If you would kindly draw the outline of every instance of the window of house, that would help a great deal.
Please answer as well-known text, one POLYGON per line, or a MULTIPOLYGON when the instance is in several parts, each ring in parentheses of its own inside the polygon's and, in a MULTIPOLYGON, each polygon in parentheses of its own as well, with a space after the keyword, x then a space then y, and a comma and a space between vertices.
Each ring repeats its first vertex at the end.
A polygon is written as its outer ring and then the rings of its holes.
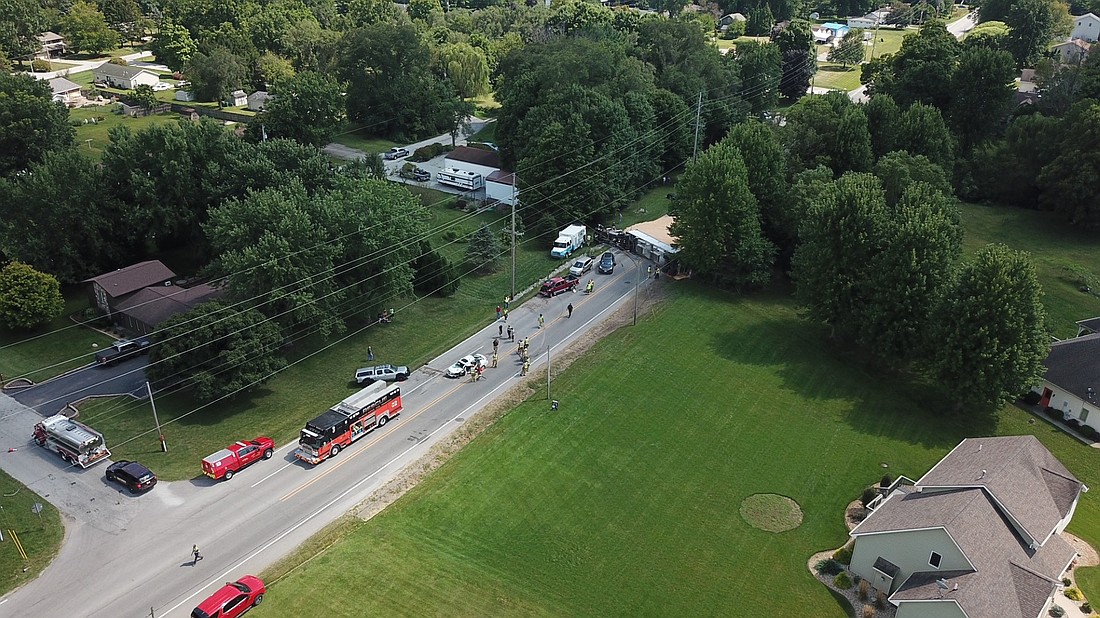
POLYGON ((1089 413, 1089 410, 1085 408, 1082 408, 1079 419, 1084 422, 1088 417, 1089 413))
POLYGON ((939 553, 932 551, 929 560, 929 565, 935 568, 939 568, 941 563, 942 557, 939 553))

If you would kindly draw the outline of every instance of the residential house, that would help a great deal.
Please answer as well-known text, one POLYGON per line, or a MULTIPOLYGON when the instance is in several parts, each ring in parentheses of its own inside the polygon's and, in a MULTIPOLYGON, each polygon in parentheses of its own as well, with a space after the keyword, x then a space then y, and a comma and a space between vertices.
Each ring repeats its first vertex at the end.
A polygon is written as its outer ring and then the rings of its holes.
POLYGON ((119 308, 119 304, 133 294, 144 288, 152 286, 161 286, 175 279, 177 275, 158 260, 151 260, 136 264, 86 280, 89 286, 92 305, 96 307, 110 318, 119 308))
POLYGON ((248 98, 246 94, 243 90, 239 89, 233 91, 226 99, 223 103, 227 106, 232 107, 238 107, 248 105, 248 98))
POLYGON ((1059 62, 1063 64, 1080 64, 1087 56, 1091 47, 1091 43, 1081 39, 1072 39, 1052 47, 1052 51, 1057 53, 1059 62))
POLYGON ((447 169, 455 169, 487 176, 500 169, 501 165, 498 153, 492 150, 463 146, 459 146, 445 156, 442 168, 447 169))
POLYGON ((896 484, 869 516, 850 533, 855 542, 850 570, 884 593, 897 609, 896 618, 1037 618, 1046 614, 1064 574, 1078 554, 1061 534, 1071 520, 1082 493, 1089 491, 1033 435, 965 439, 912 486, 896 484))
POLYGON ((1021 70, 1017 92, 1026 93, 1036 92, 1038 88, 1036 81, 1036 76, 1035 69, 1029 68, 1021 70))
POLYGON ((1080 16, 1074 16, 1074 27, 1070 36, 1070 40, 1077 39, 1092 42, 1097 41, 1100 36, 1100 18, 1091 12, 1080 16))
POLYGON ((627 234, 633 237, 633 252, 656 263, 659 267, 663 267, 678 251, 675 238, 670 234, 669 229, 675 219, 670 215, 665 215, 655 220, 639 223, 625 229, 627 234))
POLYGON ((723 16, 718 20, 717 24, 718 30, 725 33, 734 22, 746 22, 747 18, 741 13, 731 13, 723 16))
POLYGON ((62 36, 53 32, 47 31, 40 34, 36 37, 41 46, 39 51, 35 53, 35 59, 47 59, 58 57, 65 54, 67 48, 67 44, 62 36))
POLYGON ((881 9, 860 17, 851 17, 847 18, 847 25, 849 29, 872 29, 883 25, 890 13, 890 9, 881 9))
POLYGON ((67 106, 74 106, 83 101, 80 85, 61 77, 57 77, 48 81, 53 93, 52 100, 55 102, 61 103, 67 106))
POLYGON ((827 22, 813 27, 812 32, 815 42, 821 44, 832 44, 840 41, 849 30, 848 26, 833 22, 827 22))
POLYGON ((1100 413, 1092 414, 1100 408, 1100 341, 1100 333, 1093 332, 1093 328, 1100 328, 1100 317, 1078 322, 1080 332, 1086 333, 1077 337, 1053 343, 1043 365, 1048 368, 1039 385, 1033 387, 1032 391, 1040 394, 1039 406, 1060 410, 1065 420, 1076 419, 1083 425, 1087 425, 1095 429, 1100 428, 1100 413))
POLYGON ((109 63, 105 63, 94 70, 94 79, 96 83, 101 83, 114 88, 125 90, 131 90, 140 85, 155 85, 159 80, 159 76, 154 72, 138 67, 123 66, 109 63))
POLYGON ((266 91, 258 90, 247 96, 247 109, 252 111, 259 112, 264 110, 265 104, 274 98, 266 91))
POLYGON ((218 298, 224 294, 225 290, 205 284, 187 288, 171 285, 152 286, 141 289, 118 302, 114 322, 138 334, 148 334, 154 331, 158 325, 176 314, 185 312, 204 302, 218 298))
POLYGON ((494 201, 512 206, 516 205, 518 192, 517 191, 515 174, 513 173, 498 169, 487 176, 485 185, 486 199, 494 201))

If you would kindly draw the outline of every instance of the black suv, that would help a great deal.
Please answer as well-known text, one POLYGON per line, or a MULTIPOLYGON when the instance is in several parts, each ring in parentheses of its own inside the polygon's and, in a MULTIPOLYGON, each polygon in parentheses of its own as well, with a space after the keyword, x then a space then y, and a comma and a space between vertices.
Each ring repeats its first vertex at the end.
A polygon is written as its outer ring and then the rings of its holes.
POLYGON ((143 465, 137 462, 122 460, 112 463, 106 470, 105 476, 108 481, 117 482, 127 487, 134 494, 151 489, 158 482, 155 474, 143 465))
POLYGON ((614 268, 616 264, 613 253, 609 252, 605 252, 601 258, 598 267, 598 272, 601 274, 613 274, 614 268))

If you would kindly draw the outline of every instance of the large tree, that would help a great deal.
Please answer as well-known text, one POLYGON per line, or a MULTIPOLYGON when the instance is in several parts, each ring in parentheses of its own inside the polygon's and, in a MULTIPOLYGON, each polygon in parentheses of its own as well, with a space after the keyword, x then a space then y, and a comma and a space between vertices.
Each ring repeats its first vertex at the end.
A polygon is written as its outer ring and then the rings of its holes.
POLYGON ((197 53, 198 48, 190 33, 185 27, 170 20, 166 19, 160 22, 157 35, 150 44, 151 49, 159 62, 163 63, 171 69, 178 71, 182 71, 190 64, 192 56, 197 53))
POLYGON ((1015 59, 1018 68, 1033 66, 1046 50, 1058 27, 1060 14, 1065 15, 1065 5, 1051 0, 1013 0, 1004 20, 1010 31, 1005 37, 1005 46, 1015 59))
POLYGON ((485 53, 481 50, 472 46, 468 43, 450 43, 441 47, 439 52, 445 73, 454 85, 459 96, 467 98, 479 96, 489 91, 489 69, 485 53))
POLYGON ((886 245, 889 220, 885 198, 879 181, 870 173, 849 173, 841 177, 813 203, 809 205, 800 225, 800 244, 794 255, 793 270, 797 297, 811 318, 828 326, 832 334, 855 338, 869 306, 872 291, 869 286, 875 257, 881 253, 886 245))
POLYGON ((775 246, 764 237, 759 206, 749 187, 748 173, 742 156, 732 141, 726 140, 710 148, 689 166, 677 182, 676 218, 669 231, 677 240, 678 258, 698 274, 737 288, 754 287, 768 283, 776 252, 775 246))
POLYGON ((469 238, 465 255, 465 261, 468 267, 479 272, 488 273, 495 270, 502 251, 499 240, 484 222, 469 238))
POLYGON ((952 77, 955 96, 948 111, 952 127, 963 151, 968 151, 973 145, 996 136, 1004 120, 1014 92, 1015 68, 1011 55, 1004 51, 978 47, 965 49, 959 56, 959 63, 952 77))
POLYGON ((43 2, 36 0, 0 0, 0 50, 8 59, 22 61, 30 58, 41 49, 41 44, 36 37, 49 27, 54 17, 43 2))
POLYGON ((75 131, 69 124, 69 112, 64 106, 52 101, 52 90, 47 82, 22 75, 16 75, 0 72, 0 154, 0 176, 7 176, 25 169, 34 162, 41 161, 49 151, 70 147, 73 142, 75 131))
POLYGON ((868 128, 870 132, 873 156, 877 159, 896 149, 897 132, 902 112, 892 98, 884 94, 877 94, 863 105, 863 109, 868 121, 868 128))
POLYGON ((875 165, 874 172, 883 184, 886 201, 889 206, 897 205, 906 191, 913 183, 922 183, 946 196, 952 196, 951 179, 940 166, 933 163, 924 155, 913 155, 906 151, 895 151, 883 156, 875 165))
POLYGON ((946 172, 951 173, 954 168, 954 140, 939 110, 932 106, 915 103, 902 113, 898 127, 895 146, 899 149, 905 150, 914 155, 923 155, 943 168, 946 172))
POLYGON ((170 318, 162 324, 154 336, 145 373, 150 381, 163 387, 179 382, 191 388, 197 400, 206 402, 248 391, 263 383, 286 364, 279 354, 284 339, 278 327, 258 311, 218 301, 210 301, 170 318))
POLYGON ((1091 102, 1078 105, 1064 121, 1066 127, 1054 158, 1044 165, 1038 179, 1038 185, 1042 191, 1041 204, 1050 209, 1063 215, 1072 225, 1091 230, 1100 230, 1100 177, 1096 172, 1100 163, 1100 103, 1091 102))
POLYGON ((839 63, 846 68, 850 66, 857 66, 864 60, 865 52, 863 41, 863 29, 855 28, 846 33, 839 43, 829 51, 827 58, 831 62, 839 63))
POLYGON ((54 276, 36 270, 30 266, 13 260, 0 269, 0 320, 8 329, 29 329, 47 323, 61 314, 64 309, 64 299, 60 291, 60 284, 54 276))
POLYGON ((727 139, 740 153, 747 171, 747 183, 758 204, 765 236, 783 252, 792 249, 797 237, 797 219, 790 208, 786 193, 788 186, 786 179, 787 166, 782 147, 770 127, 760 122, 747 122, 734 126, 727 139))
POLYGON ((813 76, 816 71, 816 52, 809 23, 800 19, 794 19, 774 38, 774 44, 778 46, 781 52, 782 64, 782 75, 779 87, 780 92, 788 99, 797 100, 807 93, 813 76))
POLYGON ((760 44, 752 41, 738 44, 735 55, 742 77, 742 97, 749 105, 752 112, 758 114, 775 107, 780 93, 778 88, 782 77, 781 57, 778 47, 770 43, 760 44))
POLYGON ((965 264, 934 313, 934 328, 930 338, 933 345, 928 363, 931 374, 942 384, 949 385, 959 408, 970 406, 989 408, 1012 400, 1042 377, 1042 363, 1049 350, 1049 336, 1045 329, 1045 311, 1041 301, 1042 291, 1036 272, 1026 253, 1014 251, 1002 245, 990 245, 977 253, 973 259, 965 264))
POLYGON ((267 103, 264 109, 249 126, 250 135, 257 136, 265 133, 270 137, 286 137, 304 144, 320 147, 326 146, 342 124, 345 116, 345 105, 342 85, 330 76, 311 72, 304 72, 278 81, 274 98, 267 103))
POLYGON ((86 0, 76 0, 70 8, 68 13, 60 19, 61 31, 65 36, 70 49, 77 52, 82 51, 94 54, 117 48, 119 39, 118 34, 109 27, 103 14, 97 9, 96 5, 86 0))
POLYGON ((187 77, 191 82, 190 90, 197 101, 216 101, 220 107, 231 92, 246 85, 247 65, 241 58, 222 47, 216 47, 208 53, 197 52, 192 55, 185 71, 187 77))
POLYGON ((823 95, 812 95, 804 98, 787 111, 786 125, 782 130, 781 135, 792 169, 798 171, 815 167, 820 164, 828 165, 838 177, 848 171, 867 171, 872 164, 871 134, 862 108, 851 101, 846 93, 836 91, 823 95))
POLYGON ((902 108, 917 102, 933 105, 941 110, 947 109, 954 97, 951 80, 960 51, 960 44, 941 20, 931 20, 922 27, 918 33, 905 35, 900 51, 881 62, 881 66, 872 68, 874 93, 889 93, 902 108))

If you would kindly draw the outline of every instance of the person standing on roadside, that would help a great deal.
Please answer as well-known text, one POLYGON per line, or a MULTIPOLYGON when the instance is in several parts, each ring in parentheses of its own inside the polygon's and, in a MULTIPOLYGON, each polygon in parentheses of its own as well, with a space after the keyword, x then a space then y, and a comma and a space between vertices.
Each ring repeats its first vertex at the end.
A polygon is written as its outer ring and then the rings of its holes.
POLYGON ((502 313, 504 321, 507 322, 508 318, 508 310, 504 308, 502 313))
POLYGON ((372 346, 368 345, 367 351, 368 361, 374 361, 375 358, 372 346))
POLYGON ((567 317, 570 318, 573 311, 573 306, 574 305, 570 304, 567 307, 567 317))
POLYGON ((502 309, 500 305, 499 304, 496 308, 496 320, 500 320, 502 316, 502 309))

